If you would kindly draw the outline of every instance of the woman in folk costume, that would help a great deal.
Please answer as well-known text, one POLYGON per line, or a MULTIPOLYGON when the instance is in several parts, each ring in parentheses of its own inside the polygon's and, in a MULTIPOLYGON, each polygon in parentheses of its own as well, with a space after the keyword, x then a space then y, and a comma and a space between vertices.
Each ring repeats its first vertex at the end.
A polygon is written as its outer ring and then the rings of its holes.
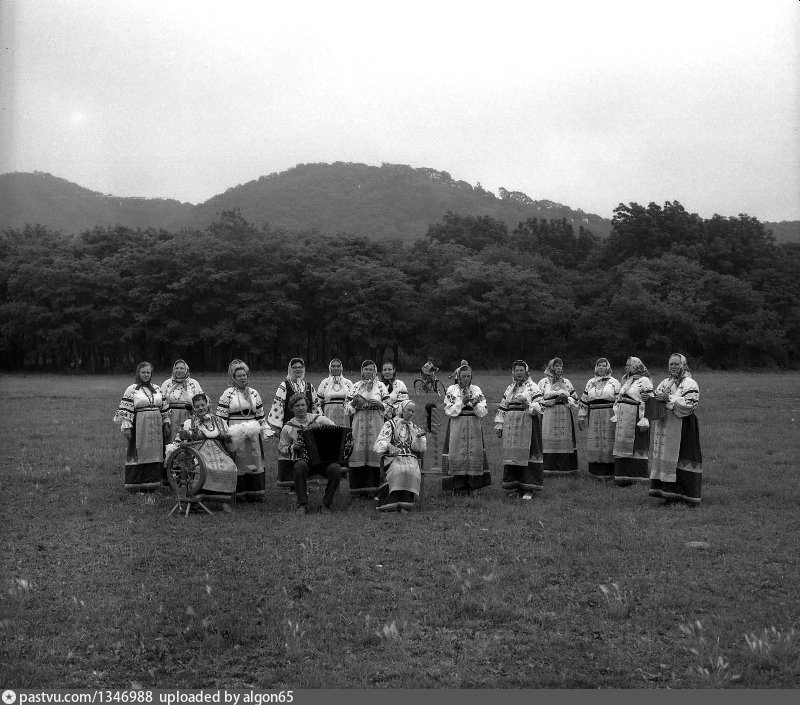
POLYGON ((488 412, 486 400, 480 388, 472 383, 472 368, 462 359, 462 364, 456 371, 457 382, 448 388, 444 400, 444 410, 448 420, 442 455, 442 469, 444 475, 448 475, 447 484, 453 492, 469 494, 475 490, 491 484, 491 477, 486 454, 482 428, 480 419, 486 416, 488 412))
POLYGON ((544 409, 541 404, 543 396, 538 386, 531 380, 527 363, 522 360, 516 360, 512 366, 512 383, 506 388, 495 417, 495 428, 497 436, 502 439, 501 460, 503 467, 502 488, 511 491, 513 496, 530 500, 535 492, 541 492, 543 488, 543 465, 541 419, 544 409))
POLYGON ((374 447, 376 454, 390 456, 389 464, 386 468, 386 478, 378 493, 378 511, 410 511, 419 495, 421 483, 421 468, 419 454, 426 451, 426 432, 411 421, 417 405, 411 400, 399 401, 395 409, 395 416, 384 423, 374 447))
POLYGON ((353 382, 343 376, 343 366, 341 360, 334 358, 329 362, 329 376, 322 380, 317 390, 317 400, 321 413, 339 426, 349 427, 349 418, 344 412, 344 407, 347 397, 352 391, 354 387, 353 382))
POLYGON ((170 431, 169 406, 158 385, 151 384, 153 368, 151 362, 143 361, 136 367, 135 382, 126 389, 112 421, 120 424, 120 428, 127 441, 124 485, 126 489, 139 491, 157 489, 165 482, 166 478, 163 468, 165 438, 169 439, 170 431))
POLYGON ((397 378, 394 362, 388 361, 383 363, 381 375, 381 380, 387 388, 390 397, 389 402, 393 414, 397 414, 399 402, 410 399, 405 383, 397 378))
MULTIPOLYGON (((167 454, 179 447, 180 442, 194 442, 193 448, 202 457, 206 472, 206 478, 203 486, 197 497, 203 500, 210 500, 223 498, 228 499, 235 496, 238 477, 238 470, 229 450, 234 444, 229 427, 225 420, 211 413, 210 398, 204 393, 198 393, 191 398, 193 411, 190 417, 183 422, 173 443, 166 447, 167 454)), ((244 434, 240 434, 239 443, 244 439, 244 434)))
POLYGON ((259 393, 248 385, 249 368, 243 361, 236 359, 229 364, 230 385, 221 395, 217 406, 216 415, 226 421, 233 432, 236 426, 247 424, 237 433, 245 433, 241 443, 234 453, 234 459, 238 472, 236 498, 251 501, 264 501, 265 493, 265 458, 262 441, 272 435, 267 425, 262 400, 259 393))
POLYGON ((350 494, 354 496, 375 496, 380 486, 380 455, 376 452, 374 447, 385 420, 392 415, 387 387, 377 378, 377 365, 371 360, 365 360, 361 367, 361 379, 355 383, 353 391, 349 394, 345 406, 345 413, 352 416, 352 427, 353 449, 348 461, 350 494))
POLYGON ((650 486, 649 495, 667 500, 680 500, 695 505, 701 502, 702 476, 702 458, 699 434, 699 423, 694 412, 699 402, 699 388, 692 376, 685 357, 681 354, 673 354, 669 359, 669 377, 661 382, 655 390, 655 398, 665 403, 667 411, 665 417, 652 421, 651 432, 652 443, 650 469, 650 486))
POLYGON ((577 407, 577 394, 571 382, 563 376, 563 361, 557 357, 550 360, 544 371, 545 375, 538 384, 543 396, 542 406, 546 408, 542 420, 542 436, 544 467, 544 475, 568 475, 578 472, 577 449, 575 427, 571 409, 577 407))
POLYGON ((317 393, 312 383, 305 380, 305 364, 302 358, 294 357, 289 362, 286 379, 279 384, 274 397, 268 417, 268 423, 274 433, 279 434, 284 426, 294 415, 293 411, 287 403, 289 398, 295 394, 302 394, 306 397, 308 413, 320 414, 321 411, 317 397, 317 393))
POLYGON ((180 359, 174 363, 171 377, 164 382, 161 386, 162 393, 169 403, 171 428, 175 430, 180 429, 191 414, 193 406, 192 401, 193 397, 204 392, 197 381, 189 376, 189 369, 187 364, 184 360, 180 359))
POLYGON ((599 358, 595 365, 595 376, 588 381, 579 401, 578 425, 581 430, 588 425, 586 444, 588 471, 591 476, 601 479, 611 479, 614 475, 614 461, 613 452, 615 436, 615 424, 612 418, 614 413, 613 407, 621 387, 620 382, 612 376, 612 368, 607 358, 599 358))
MULTIPOLYGON (((272 434, 279 435, 287 422, 294 417, 294 410, 287 402, 294 394, 302 394, 306 399, 308 413, 317 414, 321 413, 319 402, 316 391, 311 383, 305 380, 305 364, 303 358, 295 357, 289 361, 286 378, 278 385, 267 419, 272 434)), ((279 454, 277 463, 278 467, 278 485, 287 489, 295 489, 293 463, 279 454)))
POLYGON ((621 381, 621 386, 614 406, 612 420, 616 423, 614 444, 612 453, 614 460, 614 479, 617 484, 626 485, 636 482, 647 482, 649 478, 648 463, 649 429, 650 425, 645 415, 645 401, 654 393, 648 370, 638 357, 629 357, 626 363, 626 371, 621 381))

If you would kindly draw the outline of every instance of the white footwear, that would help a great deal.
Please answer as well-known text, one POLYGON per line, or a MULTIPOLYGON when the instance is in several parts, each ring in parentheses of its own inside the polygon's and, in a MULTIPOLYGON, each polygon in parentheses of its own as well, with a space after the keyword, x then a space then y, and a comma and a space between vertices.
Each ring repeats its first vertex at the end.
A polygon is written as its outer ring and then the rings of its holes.
POLYGON ((533 492, 531 491, 527 491, 522 497, 523 500, 532 500, 533 498, 533 492))

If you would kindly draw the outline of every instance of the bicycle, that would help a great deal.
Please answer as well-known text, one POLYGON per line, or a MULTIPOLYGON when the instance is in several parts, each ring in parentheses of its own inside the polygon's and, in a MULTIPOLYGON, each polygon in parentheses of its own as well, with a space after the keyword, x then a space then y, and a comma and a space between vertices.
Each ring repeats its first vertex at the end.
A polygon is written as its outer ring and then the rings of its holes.
POLYGON ((420 377, 415 379, 413 383, 413 387, 415 394, 430 393, 436 393, 438 396, 443 397, 445 393, 445 385, 436 377, 434 372, 431 380, 426 380, 420 377))

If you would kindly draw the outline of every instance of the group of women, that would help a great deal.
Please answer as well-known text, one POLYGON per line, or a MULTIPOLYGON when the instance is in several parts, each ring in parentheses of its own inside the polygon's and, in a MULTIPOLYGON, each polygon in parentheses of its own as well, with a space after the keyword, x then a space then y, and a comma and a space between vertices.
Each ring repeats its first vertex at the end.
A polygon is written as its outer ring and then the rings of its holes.
MULTIPOLYGON (((209 400, 182 359, 175 362, 171 377, 160 386, 152 383, 153 366, 145 361, 138 365, 134 384, 126 389, 115 417, 128 443, 125 470, 126 489, 151 490, 165 484, 165 445, 170 439, 202 441, 200 451, 211 469, 203 495, 227 494, 239 500, 263 500, 266 490, 266 440, 281 436, 286 426, 333 425, 349 427, 353 442, 347 465, 350 495, 378 499, 379 510, 409 510, 420 493, 422 455, 426 449, 426 432, 412 421, 417 408, 391 362, 384 363, 379 374, 375 361, 364 360, 357 382, 344 378, 341 360, 331 360, 328 375, 317 388, 305 378, 305 362, 293 357, 266 414, 260 394, 248 384, 250 370, 241 359, 229 365, 229 386, 222 394, 212 415, 209 400)), ((699 504, 701 496, 702 465, 696 409, 700 393, 682 354, 669 357, 669 376, 654 389, 646 367, 638 357, 628 358, 621 381, 613 377, 609 360, 600 358, 580 397, 565 374, 561 358, 550 359, 542 379, 534 383, 527 363, 519 359, 512 364, 512 380, 501 397, 494 420, 495 433, 501 441, 502 486, 513 496, 528 500, 543 489, 544 475, 571 475, 578 471, 577 443, 573 411, 577 410, 577 426, 586 430, 586 453, 589 475, 622 485, 650 481, 650 496, 699 504)), ((443 485, 457 494, 469 494, 492 483, 481 421, 488 413, 487 399, 472 378, 472 368, 463 360, 443 398, 447 422, 442 453, 443 485)), ((278 443, 278 484, 298 491, 298 502, 306 500, 305 479, 299 480, 297 431, 278 443)), ((329 509, 338 481, 330 472, 325 504, 329 509)))

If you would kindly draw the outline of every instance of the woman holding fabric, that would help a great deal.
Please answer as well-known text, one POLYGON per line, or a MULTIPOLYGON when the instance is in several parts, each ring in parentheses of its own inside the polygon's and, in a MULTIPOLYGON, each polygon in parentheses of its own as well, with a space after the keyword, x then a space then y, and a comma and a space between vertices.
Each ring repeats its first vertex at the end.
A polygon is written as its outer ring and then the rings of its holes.
POLYGON ((664 418, 653 420, 651 428, 652 448, 650 468, 650 486, 649 495, 667 500, 679 500, 695 506, 701 502, 702 477, 702 458, 699 434, 699 424, 695 413, 699 400, 699 387, 692 377, 685 356, 673 353, 668 362, 670 376, 659 384, 655 391, 655 398, 665 404, 667 410, 664 418))
POLYGON ((119 423, 121 431, 127 441, 124 485, 126 489, 140 491, 157 489, 166 481, 163 469, 165 439, 170 437, 169 405, 160 388, 151 382, 153 369, 151 362, 143 361, 138 364, 135 374, 135 382, 126 389, 113 419, 114 423, 119 423))
POLYGON ((545 409, 542 421, 542 435, 544 470, 544 475, 569 475, 578 472, 577 446, 574 422, 571 409, 577 407, 577 394, 571 382, 563 376, 563 361, 557 357, 550 360, 544 371, 545 375, 538 384, 543 396, 542 405, 545 409))
POLYGON ((189 376, 189 369, 187 364, 184 360, 180 359, 174 363, 171 377, 164 382, 161 386, 162 393, 169 403, 170 411, 170 423, 173 430, 180 429, 191 414, 193 406, 192 400, 194 396, 204 393, 198 382, 189 376))
POLYGON ((317 390, 317 403, 321 413, 332 421, 336 425, 346 427, 350 425, 348 416, 344 412, 344 407, 347 397, 352 391, 354 387, 353 382, 343 376, 343 363, 336 357, 329 362, 329 376, 322 380, 317 390))
POLYGON ((222 393, 217 406, 216 415, 227 422, 232 430, 238 425, 247 423, 241 445, 233 454, 238 473, 236 492, 236 498, 251 501, 264 501, 265 493, 265 459, 263 447, 263 440, 272 435, 267 424, 261 396, 257 391, 249 386, 249 368, 243 361, 236 359, 229 364, 230 386, 222 393))
POLYGON ((529 500, 533 498, 534 493, 543 491, 543 464, 541 422, 541 416, 544 412, 542 405, 543 396, 538 386, 531 380, 527 363, 523 360, 516 360, 512 366, 512 382, 505 390, 495 417, 495 428, 497 436, 502 439, 501 460, 503 467, 503 475, 502 486, 504 490, 511 490, 511 496, 529 500))
POLYGON ((448 420, 443 449, 442 462, 443 474, 447 476, 447 485, 457 494, 469 494, 473 491, 492 484, 486 453, 482 428, 480 419, 486 416, 488 412, 486 400, 480 388, 472 383, 472 368, 462 359, 462 365, 456 371, 457 382, 448 388, 444 400, 444 410, 448 420))
POLYGON ((375 450, 375 443, 386 419, 392 416, 387 387, 377 378, 377 367, 373 360, 365 360, 361 366, 361 379, 355 383, 353 391, 348 395, 344 413, 352 415, 352 428, 353 448, 348 461, 350 494, 354 496, 363 496, 374 497, 380 487, 380 456, 375 450))
POLYGON ((375 452, 379 455, 389 455, 390 459, 386 471, 385 483, 381 485, 378 494, 378 511, 410 511, 419 495, 421 484, 421 468, 419 454, 424 453, 426 449, 426 432, 411 422, 417 404, 410 400, 398 401, 395 417, 384 423, 374 447, 375 452))
POLYGON ((389 393, 389 403, 393 414, 399 413, 398 404, 402 401, 410 399, 405 383, 397 379, 395 366, 393 362, 388 361, 383 363, 381 375, 381 380, 386 387, 389 393))
POLYGON ((638 357, 629 357, 626 363, 625 374, 622 378, 611 420, 615 421, 615 437, 612 455, 614 459, 614 481, 621 485, 627 485, 637 482, 647 482, 649 478, 648 463, 649 432, 650 424, 645 415, 645 402, 653 393, 653 388, 649 373, 643 362, 638 357))
POLYGON ((204 393, 197 393, 191 400, 193 411, 191 415, 181 426, 173 443, 167 446, 167 454, 179 447, 180 442, 194 442, 193 447, 202 457, 206 472, 206 477, 203 487, 196 497, 202 500, 227 499, 235 497, 237 487, 238 471, 229 449, 234 447, 229 427, 225 420, 211 413, 210 398, 204 393))
POLYGON ((614 460, 613 453, 615 434, 615 424, 612 418, 614 413, 613 407, 621 387, 620 382, 613 377, 611 365, 606 358, 599 358, 595 365, 595 376, 588 381, 579 401, 578 424, 580 430, 587 426, 586 450, 589 474, 593 477, 601 479, 610 479, 614 477, 614 460))

